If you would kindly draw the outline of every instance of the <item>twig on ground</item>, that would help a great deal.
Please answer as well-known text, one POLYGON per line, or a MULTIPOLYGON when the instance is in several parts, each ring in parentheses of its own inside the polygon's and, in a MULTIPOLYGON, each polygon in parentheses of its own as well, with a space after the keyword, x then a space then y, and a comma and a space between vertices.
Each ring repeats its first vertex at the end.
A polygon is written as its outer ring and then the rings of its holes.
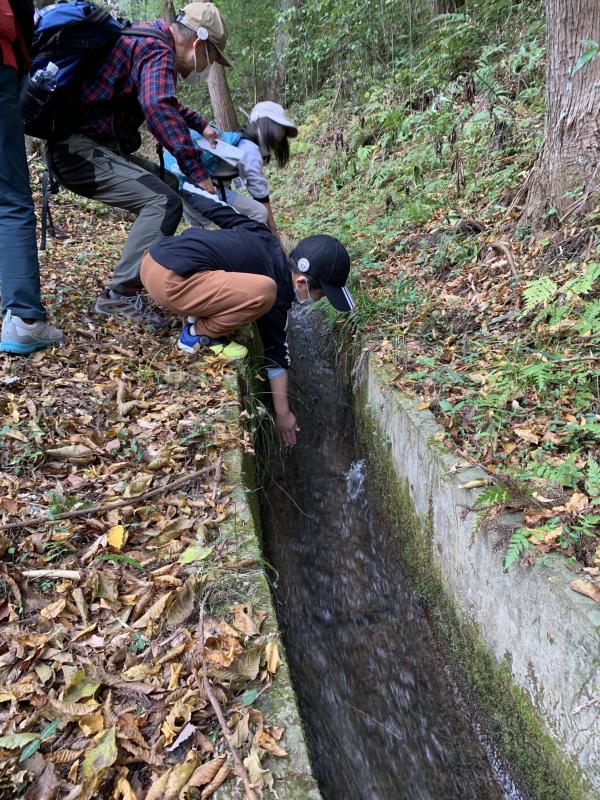
POLYGON ((29 527, 48 524, 56 521, 100 514, 123 507, 136 505, 143 501, 159 495, 168 493, 205 474, 210 471, 210 467, 204 467, 166 484, 133 497, 91 507, 64 512, 51 517, 43 515, 13 522, 0 526, 0 531, 4 531, 24 527, 29 527))
POLYGON ((508 243, 497 240, 495 241, 489 242, 484 245, 481 251, 482 255, 486 251, 491 250, 495 250, 503 254, 505 257, 513 275, 518 278, 519 275, 516 269, 514 258, 512 251, 508 243))
MULTIPOLYGON (((246 800, 258 800, 257 794, 253 788, 246 769, 240 758, 236 748, 233 744, 232 738, 220 704, 213 691, 208 678, 206 663, 204 659, 200 654, 202 669, 202 676, 200 676, 198 669, 193 666, 193 670, 198 687, 202 686, 205 693, 215 713, 228 748, 232 757, 234 768, 244 787, 246 795, 246 800)), ((207 593, 201 601, 198 625, 198 642, 201 655, 204 642, 204 616, 205 606, 209 596, 207 593)))
POLYGON ((222 474, 222 459, 221 455, 219 455, 216 462, 215 471, 214 481, 213 486, 212 493, 211 497, 213 502, 216 500, 218 489, 222 474))
POLYGON ((577 707, 573 710, 572 714, 575 715, 586 709, 594 706, 595 705, 600 704, 600 695, 596 695, 586 702, 577 707))
POLYGON ((23 570, 22 575, 26 577, 37 578, 56 578, 69 579, 79 581, 81 578, 81 573, 77 570, 55 569, 41 569, 37 570, 23 570))

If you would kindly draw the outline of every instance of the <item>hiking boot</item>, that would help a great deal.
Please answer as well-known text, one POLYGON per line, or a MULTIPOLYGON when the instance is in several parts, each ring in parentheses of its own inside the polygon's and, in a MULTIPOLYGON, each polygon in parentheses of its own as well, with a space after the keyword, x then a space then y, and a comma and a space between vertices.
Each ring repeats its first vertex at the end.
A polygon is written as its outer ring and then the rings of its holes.
POLYGON ((119 319, 127 318, 139 324, 152 326, 158 328, 167 328, 171 325, 157 313, 150 308, 139 292, 129 295, 118 293, 111 289, 106 289, 98 296, 93 307, 93 312, 98 315, 108 317, 113 316, 119 319))
POLYGON ((19 317, 14 315, 8 310, 3 321, 0 342, 0 352, 4 352, 23 355, 61 343, 64 333, 52 325, 42 320, 37 320, 32 323, 26 323, 19 317))
POLYGON ((218 355, 221 354, 225 355, 230 361, 244 358, 248 352, 246 347, 231 340, 226 337, 221 337, 217 339, 206 336, 199 336, 192 332, 192 325, 189 323, 185 323, 181 334, 177 344, 178 348, 189 353, 193 353, 200 348, 205 348, 218 355))

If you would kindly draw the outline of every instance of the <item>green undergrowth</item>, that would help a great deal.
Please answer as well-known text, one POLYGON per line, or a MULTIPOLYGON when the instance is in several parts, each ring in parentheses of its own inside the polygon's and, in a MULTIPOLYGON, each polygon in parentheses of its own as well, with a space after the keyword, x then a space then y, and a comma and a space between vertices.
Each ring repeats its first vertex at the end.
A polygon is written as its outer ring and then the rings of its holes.
POLYGON ((600 291, 600 206, 588 205, 584 215, 580 196, 572 196, 572 214, 560 219, 551 208, 538 231, 520 224, 527 177, 541 145, 543 132, 545 52, 542 15, 536 3, 513 7, 510 26, 479 12, 445 15, 397 69, 393 80, 375 82, 343 104, 332 89, 293 110, 302 123, 289 169, 274 174, 274 202, 283 229, 296 238, 323 231, 338 236, 351 250, 357 312, 343 323, 368 341, 377 358, 393 367, 397 389, 420 397, 422 408, 429 408, 445 429, 445 444, 486 468, 494 485, 485 489, 481 513, 492 517, 505 506, 524 511, 525 524, 514 532, 504 566, 524 558, 531 562, 558 548, 575 566, 586 566, 593 580, 600 566, 600 291))

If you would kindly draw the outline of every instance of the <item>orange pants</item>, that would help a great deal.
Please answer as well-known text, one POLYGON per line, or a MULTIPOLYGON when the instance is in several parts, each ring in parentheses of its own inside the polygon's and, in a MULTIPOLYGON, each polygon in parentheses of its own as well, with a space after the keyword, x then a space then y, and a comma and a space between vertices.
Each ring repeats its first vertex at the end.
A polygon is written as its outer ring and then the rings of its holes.
POLYGON ((274 280, 266 276, 244 273, 228 272, 221 270, 196 272, 188 277, 183 277, 161 265, 146 252, 141 264, 141 279, 149 294, 157 304, 177 314, 197 316, 195 327, 196 334, 217 338, 231 334, 234 330, 263 316, 274 304, 278 287, 274 280))

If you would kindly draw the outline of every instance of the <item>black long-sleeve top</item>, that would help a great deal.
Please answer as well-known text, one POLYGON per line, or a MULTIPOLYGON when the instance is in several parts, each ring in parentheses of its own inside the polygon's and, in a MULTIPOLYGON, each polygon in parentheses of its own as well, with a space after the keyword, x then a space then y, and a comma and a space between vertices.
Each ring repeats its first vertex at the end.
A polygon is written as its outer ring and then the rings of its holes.
POLYGON ((184 277, 189 276, 197 272, 218 270, 265 275, 275 280, 278 289, 274 306, 256 322, 264 349, 265 367, 289 369, 290 363, 286 333, 288 312, 294 299, 290 268, 291 264, 277 238, 266 225, 250 219, 206 193, 192 193, 183 191, 184 198, 205 218, 219 226, 219 230, 209 230, 197 227, 190 228, 178 235, 165 237, 149 248, 150 255, 161 265, 184 277))

